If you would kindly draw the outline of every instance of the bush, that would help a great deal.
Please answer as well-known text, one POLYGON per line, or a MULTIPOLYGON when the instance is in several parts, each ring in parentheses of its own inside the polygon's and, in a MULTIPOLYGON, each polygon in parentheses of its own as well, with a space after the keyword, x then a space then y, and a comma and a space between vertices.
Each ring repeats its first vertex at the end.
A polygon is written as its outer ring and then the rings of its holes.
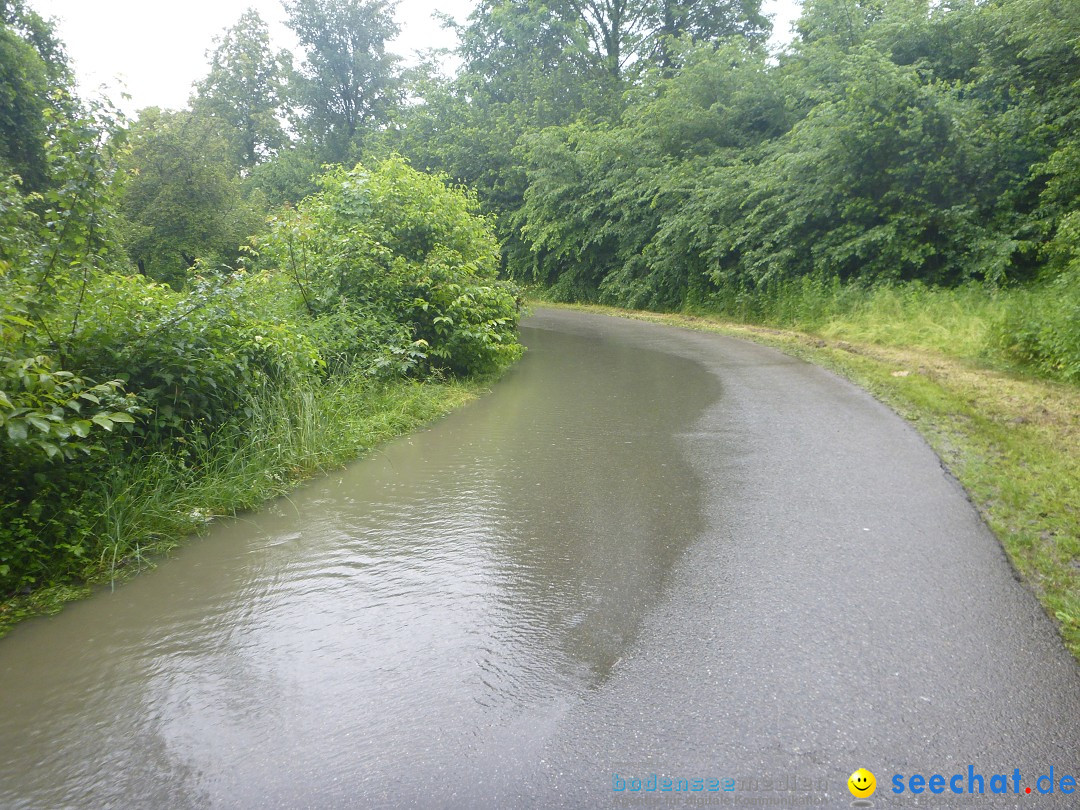
POLYGON ((417 172, 396 156, 373 168, 332 169, 319 180, 321 191, 271 222, 270 233, 257 244, 260 264, 290 279, 314 324, 312 333, 320 336, 325 360, 376 370, 411 373, 449 372, 466 373, 487 372, 513 361, 521 352, 515 336, 520 309, 516 288, 496 279, 498 248, 490 222, 476 214, 477 200, 464 190, 447 186, 443 178, 417 172), (328 324, 343 327, 334 335, 329 334, 328 324), (406 326, 404 333, 394 328, 395 323, 406 326))
MULTIPOLYGON (((282 486, 283 445, 240 453, 225 444, 253 441, 266 412, 289 405, 309 414, 324 390, 376 391, 370 379, 490 371, 515 359, 521 350, 516 338, 519 305, 515 288, 495 279, 497 248, 489 222, 475 215, 472 197, 393 158, 374 169, 333 170, 321 179, 321 191, 274 222, 256 257, 260 267, 204 276, 198 262, 183 291, 122 271, 106 237, 79 216, 108 224, 107 196, 97 188, 73 188, 72 227, 50 227, 68 214, 57 210, 35 213, 12 179, 0 186, 0 324, 0 595, 79 580, 139 552, 120 540, 141 535, 139 526, 105 525, 126 493, 115 489, 130 470, 173 471, 145 483, 150 492, 179 483, 194 487, 225 457, 260 458, 273 469, 271 489, 282 486), (104 535, 117 539, 112 553, 102 544, 104 535)), ((190 519, 172 516, 163 525, 192 528, 190 519)), ((297 431, 328 431, 305 417, 297 431)))
POLYGON ((1014 295, 1004 316, 995 329, 995 342, 1006 355, 1016 362, 1046 376, 1068 382, 1080 382, 1080 263, 1069 271, 1043 286, 1019 291, 1014 295))
MULTIPOLYGON (((72 338, 67 361, 95 378, 118 378, 151 409, 152 415, 140 425, 140 434, 153 439, 213 428, 242 413, 264 388, 286 385, 315 372, 319 358, 311 342, 285 322, 261 318, 246 299, 245 287, 258 282, 244 273, 198 283, 191 292, 182 293, 142 277, 100 273, 90 281, 76 326, 70 330, 72 338)), ((73 303, 66 302, 53 317, 59 323, 71 323, 73 303)))

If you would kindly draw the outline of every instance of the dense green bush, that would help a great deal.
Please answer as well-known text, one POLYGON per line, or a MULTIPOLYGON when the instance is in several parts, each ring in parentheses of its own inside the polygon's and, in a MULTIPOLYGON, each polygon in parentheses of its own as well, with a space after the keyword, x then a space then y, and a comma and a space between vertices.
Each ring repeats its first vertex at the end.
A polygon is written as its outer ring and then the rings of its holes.
POLYGON ((73 149, 54 161, 55 177, 70 176, 58 191, 24 196, 15 180, 1 185, 0 240, 0 569, 0 595, 77 579, 103 565, 101 537, 124 536, 125 528, 101 525, 102 515, 114 514, 109 471, 141 464, 140 459, 163 458, 146 469, 183 470, 183 480, 198 480, 200 467, 213 463, 224 435, 234 442, 269 412, 299 410, 312 415, 322 388, 362 391, 377 378, 491 371, 515 359, 521 350, 515 336, 519 307, 514 287, 495 279, 497 248, 488 221, 475 215, 472 197, 395 159, 369 170, 331 170, 321 181, 322 191, 277 218, 252 254, 253 268, 221 274, 196 262, 183 290, 156 282, 127 268, 115 246, 108 167, 96 179, 77 172, 73 149))
POLYGON ((1056 264, 1065 268, 1041 287, 1019 292, 995 332, 996 344, 1013 360, 1050 377, 1072 382, 1080 382, 1080 211, 1075 211, 1065 216, 1048 250, 1056 264))
MULTIPOLYGON (((139 434, 152 438, 214 428, 250 408, 250 400, 268 388, 286 386, 317 371, 319 358, 313 342, 289 323, 264 319, 252 304, 245 288, 260 281, 243 272, 199 281, 185 293, 140 277, 101 273, 87 286, 81 316, 73 329, 69 362, 96 378, 120 378, 153 412, 140 423, 139 434)), ((57 323, 70 322, 72 304, 66 301, 52 316, 57 323)))
POLYGON ((1052 284, 1048 295, 1032 291, 1025 291, 1020 302, 1010 310, 1001 325, 998 334, 998 341, 1008 355, 1022 365, 1033 369, 1049 377, 1069 382, 1080 382, 1080 282, 1073 278, 1067 285, 1063 278, 1061 283, 1052 284))
POLYGON ((100 383, 60 367, 54 358, 37 352, 37 347, 22 339, 35 326, 29 319, 34 287, 11 272, 11 266, 0 259, 0 476, 0 594, 49 579, 54 574, 80 562, 89 545, 88 511, 72 502, 70 495, 117 444, 114 434, 129 430, 145 411, 137 397, 123 394, 122 382, 114 378, 100 383))
POLYGON ((329 362, 359 364, 368 369, 423 373, 442 370, 458 373, 486 372, 513 361, 521 351, 515 337, 520 304, 513 286, 496 279, 498 247, 489 222, 476 214, 476 200, 464 190, 447 186, 443 178, 418 172, 396 157, 380 162, 375 168, 333 169, 320 178, 321 191, 273 220, 269 232, 258 242, 259 264, 289 278, 322 338, 329 362))

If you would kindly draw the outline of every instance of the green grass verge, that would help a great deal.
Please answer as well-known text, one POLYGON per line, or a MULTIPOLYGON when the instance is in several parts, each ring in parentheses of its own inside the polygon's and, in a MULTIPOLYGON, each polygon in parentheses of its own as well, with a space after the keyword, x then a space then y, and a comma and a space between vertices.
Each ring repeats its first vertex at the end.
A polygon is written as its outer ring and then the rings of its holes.
MULTIPOLYGON (((776 281, 756 289, 732 288, 711 291, 703 300, 683 306, 679 311, 725 322, 766 325, 867 344, 929 350, 1006 371, 1016 371, 1062 382, 1080 383, 1080 267, 1049 280, 999 288, 974 282, 950 288, 928 286, 918 281, 870 284, 815 275, 776 281)), ((538 301, 564 302, 559 289, 532 287, 528 293, 538 301)), ((599 303, 621 306, 626 303, 600 297, 599 303)), ((581 301, 598 302, 593 297, 581 301)))
POLYGON ((410 431, 476 398, 491 383, 491 378, 434 382, 403 381, 378 385, 361 381, 338 381, 317 387, 301 388, 255 404, 250 418, 242 427, 230 426, 185 456, 169 452, 146 455, 116 467, 111 475, 84 493, 77 507, 98 514, 95 550, 89 557, 81 583, 53 585, 0 602, 0 637, 23 618, 56 613, 65 603, 88 595, 94 586, 120 581, 149 566, 191 534, 203 531, 215 517, 251 509, 295 487, 300 481, 349 462, 394 437, 410 431))
MULTIPOLYGON (((735 324, 701 316, 647 313, 599 306, 542 304, 609 314, 723 334, 766 344, 836 371, 866 389, 914 424, 964 487, 1001 542, 1015 568, 1054 619, 1069 650, 1080 661, 1080 390, 1075 386, 1034 379, 979 365, 970 355, 978 341, 960 336, 955 342, 940 334, 940 321, 926 321, 934 340, 911 340, 912 347, 896 346, 911 338, 912 328, 876 326, 873 335, 862 335, 855 324, 827 323, 816 333, 735 324), (940 349, 954 348, 952 357, 940 349)), ((970 325, 980 313, 956 311, 957 323, 970 325)))

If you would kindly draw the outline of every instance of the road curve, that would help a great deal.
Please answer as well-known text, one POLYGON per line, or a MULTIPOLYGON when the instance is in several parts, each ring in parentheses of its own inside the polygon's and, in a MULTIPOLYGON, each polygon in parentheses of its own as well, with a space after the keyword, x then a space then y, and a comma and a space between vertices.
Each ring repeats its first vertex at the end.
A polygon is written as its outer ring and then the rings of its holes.
POLYGON ((1080 776, 1080 670, 956 480, 912 427, 865 392, 829 372, 766 347, 711 334, 604 316, 539 308, 526 325, 613 340, 692 359, 716 376, 723 392, 684 441, 707 491, 707 531, 678 561, 658 606, 645 617, 636 641, 603 684, 567 710, 527 779, 517 773, 504 794, 508 804, 543 807, 656 806, 726 801, 733 806, 851 806, 846 776, 862 765, 878 776, 874 806, 1080 807, 1080 793, 1026 794, 1041 774, 1080 776), (738 780, 732 793, 649 793, 649 776, 738 780), (953 784, 967 792, 972 773, 984 775, 984 795, 912 793, 906 781, 913 774, 965 777, 953 784), (990 796, 993 774, 1008 775, 1008 795, 990 796), (597 775, 610 772, 611 788, 597 794, 597 775), (641 794, 614 789, 641 778, 641 794), (891 779, 900 774, 906 791, 897 797, 891 779), (1012 792, 1015 768, 1021 772, 1020 793, 1012 792))

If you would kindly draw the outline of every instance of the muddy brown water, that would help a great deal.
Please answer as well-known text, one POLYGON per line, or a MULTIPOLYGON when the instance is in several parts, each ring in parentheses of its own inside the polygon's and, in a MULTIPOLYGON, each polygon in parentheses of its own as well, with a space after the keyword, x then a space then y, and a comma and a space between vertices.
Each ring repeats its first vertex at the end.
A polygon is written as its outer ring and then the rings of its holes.
POLYGON ((585 328, 567 331, 534 323, 522 333, 530 351, 488 397, 254 513, 226 520, 138 579, 67 608, 59 616, 27 622, 0 642, 0 808, 364 806, 367 800, 406 804, 479 795, 538 754, 539 741, 572 703, 604 683, 630 643, 678 557, 702 532, 702 484, 687 457, 687 432, 720 391, 718 379, 694 361, 585 328))

